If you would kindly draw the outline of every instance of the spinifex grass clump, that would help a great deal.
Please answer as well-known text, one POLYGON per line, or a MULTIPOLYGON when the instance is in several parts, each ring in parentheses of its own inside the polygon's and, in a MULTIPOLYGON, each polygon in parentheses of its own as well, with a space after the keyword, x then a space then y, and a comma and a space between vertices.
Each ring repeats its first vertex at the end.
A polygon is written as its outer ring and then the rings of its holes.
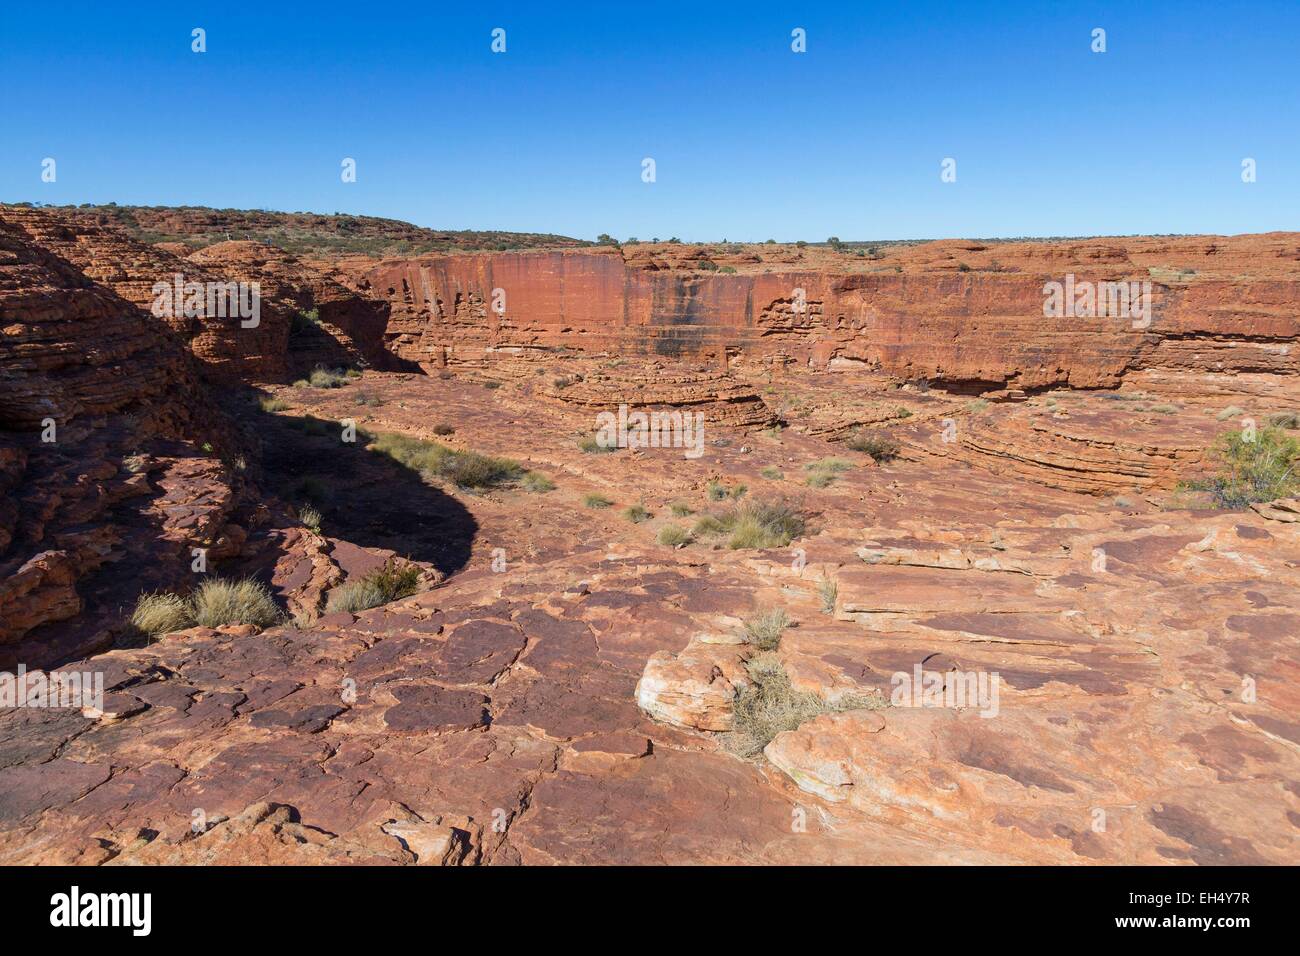
POLYGON ((794 690, 786 671, 774 653, 757 655, 746 664, 751 683, 738 692, 733 705, 733 730, 729 742, 731 750, 741 756, 750 757, 757 755, 779 733, 795 729, 803 723, 828 711, 827 706, 816 694, 794 690))
POLYGON ((733 703, 733 730, 727 742, 728 749, 742 757, 756 757, 778 734, 796 729, 805 722, 823 714, 868 709, 879 709, 887 706, 887 701, 877 694, 865 695, 847 695, 832 703, 824 700, 814 693, 796 690, 777 655, 773 653, 763 653, 755 656, 745 664, 751 682, 739 690, 733 703))
POLYGON ((716 537, 727 536, 727 546, 732 549, 766 549, 783 547, 804 533, 806 522, 802 515, 793 507, 783 502, 770 503, 753 500, 722 513, 706 515, 697 521, 693 533, 698 537, 716 537))
POLYGON ((791 620, 783 609, 776 609, 762 612, 744 621, 746 635, 750 643, 764 651, 773 651, 779 645, 783 631, 791 625, 791 620))
POLYGON ((382 566, 368 573, 356 581, 349 582, 331 591, 326 606, 327 613, 345 611, 353 613, 379 606, 415 593, 419 585, 421 572, 418 566, 390 560, 382 566))
POLYGON ((308 380, 311 387, 325 389, 339 388, 348 383, 350 377, 341 369, 332 370, 318 367, 311 374, 308 380))
POLYGON ((804 465, 805 470, 809 473, 806 483, 811 487, 818 488, 828 487, 841 473, 849 470, 853 467, 852 463, 841 458, 829 457, 804 465))
POLYGON ((678 547, 688 544, 692 539, 691 533, 686 529, 678 525, 669 524, 661 528, 658 535, 658 540, 660 544, 672 547, 678 547))
POLYGON ((157 592, 140 595, 131 618, 131 624, 139 631, 151 637, 155 637, 187 628, 193 626, 193 612, 187 600, 179 595, 163 592, 157 592))
POLYGON ((1210 478, 1188 482, 1186 486, 1194 490, 1209 492, 1216 506, 1224 508, 1240 508, 1256 502, 1265 502, 1300 494, 1300 481, 1296 473, 1297 460, 1300 456, 1300 442, 1273 425, 1252 432, 1247 430, 1233 431, 1220 435, 1212 449, 1212 456, 1219 466, 1219 472, 1210 478))
POLYGON ((428 478, 444 478, 462 488, 481 489, 497 487, 515 482, 523 477, 525 470, 521 464, 510 459, 483 455, 477 452, 455 450, 441 444, 395 433, 381 433, 375 436, 369 447, 373 451, 387 455, 396 461, 428 478))
POLYGON ((250 578, 236 581, 212 579, 203 582, 190 598, 195 621, 199 626, 212 627, 234 624, 245 624, 265 628, 281 622, 284 615, 275 603, 265 586, 250 578))
POLYGON ((866 453, 876 462, 881 463, 892 460, 897 456, 900 446, 898 441, 885 434, 859 430, 846 440, 845 445, 855 451, 866 453))
POLYGON ((206 580, 188 597, 166 592, 158 592, 140 595, 132 614, 131 623, 138 631, 153 637, 195 626, 216 627, 237 624, 248 624, 261 629, 281 623, 284 616, 265 586, 250 578, 234 581, 214 578, 206 580))

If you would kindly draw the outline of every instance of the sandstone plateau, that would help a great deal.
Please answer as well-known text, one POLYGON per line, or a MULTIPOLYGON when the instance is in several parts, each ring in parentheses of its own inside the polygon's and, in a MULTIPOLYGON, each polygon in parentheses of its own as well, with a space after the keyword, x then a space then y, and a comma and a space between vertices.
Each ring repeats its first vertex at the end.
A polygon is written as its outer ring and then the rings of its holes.
POLYGON ((0 708, 0 863, 341 863, 441 865, 568 863, 809 863, 1300 864, 1300 504, 1294 498, 1214 509, 1185 483, 1212 470, 1218 436, 1273 421, 1292 436, 1300 400, 1300 233, 1012 242, 950 240, 854 250, 762 244, 592 246, 557 237, 436 233, 388 220, 227 211, 0 207, 0 667, 102 673, 102 708, 0 708), (284 614, 280 623, 197 625, 145 636, 130 621, 142 593, 189 594, 205 576, 261 581, 284 614), (1150 319, 1044 317, 1043 285, 1069 274, 1088 281, 1150 281, 1150 319), (622 407, 702 416, 702 455, 677 447, 591 448, 599 414, 622 407), (367 444, 381 434, 512 459, 533 478, 470 487, 367 444), (258 283, 261 319, 154 315, 154 286, 178 274, 198 283, 258 283), (751 502, 784 503, 804 524, 780 546, 736 547, 695 523, 751 502), (978 706, 903 706, 891 692, 919 667, 949 686, 969 674, 998 675, 996 714, 978 706), (737 746, 767 672, 806 713, 757 747, 737 746), (330 598, 396 561, 417 569, 419 585, 379 607, 340 611, 330 598), (764 651, 751 623, 776 609, 791 622, 764 651), (892 444, 892 455, 857 452, 864 433, 892 444), (313 388, 314 372, 351 369, 313 388))

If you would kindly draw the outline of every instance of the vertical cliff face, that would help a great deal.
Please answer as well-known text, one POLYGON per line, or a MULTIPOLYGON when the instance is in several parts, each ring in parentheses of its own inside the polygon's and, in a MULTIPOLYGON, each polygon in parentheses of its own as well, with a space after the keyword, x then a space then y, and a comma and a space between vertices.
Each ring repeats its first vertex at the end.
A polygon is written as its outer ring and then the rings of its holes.
POLYGON ((231 539, 225 519, 234 501, 229 469, 201 447, 230 449, 233 439, 230 425, 207 398, 193 358, 169 325, 90 278, 63 256, 33 242, 33 234, 50 236, 54 246, 71 242, 57 222, 33 211, 0 211, 0 491, 0 670, 21 662, 32 668, 106 646, 114 639, 106 624, 121 597, 114 584, 130 581, 130 596, 181 572, 193 546, 214 548, 214 558, 231 539), (62 625, 83 614, 76 627, 62 625), (97 573, 115 567, 116 575, 97 573))
POLYGON ((387 344, 397 355, 426 364, 477 362, 496 351, 565 348, 754 365, 789 362, 814 366, 863 365, 903 379, 924 379, 958 388, 979 389, 1113 386, 1130 370, 1165 366, 1204 371, 1295 371, 1296 361, 1287 343, 1300 334, 1294 303, 1300 295, 1300 281, 1282 277, 1151 284, 1151 322, 1112 317, 1044 316, 1044 281, 1073 270, 1104 280, 1149 279, 1149 271, 1126 259, 1109 263, 1079 251, 1062 261, 1029 263, 1024 273, 923 270, 862 272, 790 271, 744 274, 712 274, 632 265, 615 251, 439 256, 381 263, 361 273, 359 285, 391 306, 387 344))

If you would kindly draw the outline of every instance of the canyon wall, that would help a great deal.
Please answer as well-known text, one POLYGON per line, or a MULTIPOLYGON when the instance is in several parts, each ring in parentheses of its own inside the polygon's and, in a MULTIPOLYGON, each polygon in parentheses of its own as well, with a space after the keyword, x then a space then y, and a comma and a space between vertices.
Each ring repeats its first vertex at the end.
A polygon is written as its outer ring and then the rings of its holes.
POLYGON ((1113 387, 1130 370, 1165 367, 1189 371, 1293 373, 1298 366, 1289 342, 1300 334, 1300 280, 1284 275, 1151 283, 1152 317, 1148 325, 1125 318, 1044 318, 1044 282, 1074 271, 1080 280, 1150 280, 1149 272, 1128 261, 1100 265, 1087 256, 1036 264, 1022 271, 986 272, 907 268, 838 274, 824 270, 723 274, 654 267, 626 260, 617 250, 426 257, 386 261, 360 271, 357 286, 391 306, 386 343, 398 356, 427 365, 477 363, 496 354, 567 348, 623 355, 701 360, 725 367, 794 363, 816 367, 865 367, 895 376, 974 390, 1113 387))

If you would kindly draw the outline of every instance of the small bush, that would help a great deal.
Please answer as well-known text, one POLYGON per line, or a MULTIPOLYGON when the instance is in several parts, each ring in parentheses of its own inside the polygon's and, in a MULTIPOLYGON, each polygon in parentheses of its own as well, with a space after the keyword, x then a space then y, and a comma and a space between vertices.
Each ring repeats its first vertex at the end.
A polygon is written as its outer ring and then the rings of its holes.
POLYGON ((591 493, 584 496, 584 503, 585 507, 593 509, 601 509, 610 507, 613 503, 613 501, 598 493, 591 493))
POLYGON ((388 603, 413 594, 418 590, 421 574, 420 568, 416 565, 401 563, 390 559, 385 565, 366 574, 358 581, 347 583, 330 591, 326 607, 327 614, 344 611, 354 613, 388 603))
POLYGON ((857 431, 846 442, 847 447, 855 451, 866 453, 876 462, 881 463, 893 460, 898 454, 900 447, 899 442, 888 435, 872 433, 864 431, 857 431))
POLYGON ((851 470, 853 466, 852 462, 836 457, 829 457, 805 465, 805 470, 836 474, 851 470))
POLYGON ((259 400, 259 406, 263 412, 274 413, 286 410, 290 408, 290 403, 277 397, 270 397, 259 400))
POLYGON ((359 406, 375 407, 379 407, 385 404, 383 400, 376 396, 370 393, 359 393, 356 397, 355 404, 359 406))
POLYGON ((299 520, 303 526, 315 532, 320 532, 322 520, 322 516, 319 510, 311 505, 306 505, 299 510, 299 520))
POLYGON ((250 577, 241 580, 209 579, 204 581, 190 598, 195 622, 200 626, 213 627, 236 624, 245 624, 265 628, 280 623, 284 616, 265 587, 250 577))
POLYGON ((311 374, 308 380, 311 387, 321 389, 331 389, 341 387, 347 384, 349 380, 347 375, 341 370, 331 370, 317 367, 311 374))
POLYGON ((1270 414, 1266 420, 1268 425, 1278 428, 1290 430, 1294 430, 1300 428, 1300 413, 1292 412, 1270 414))
POLYGON ((747 638, 750 643, 764 651, 771 651, 776 649, 780 643, 782 632, 791 625, 791 620, 782 608, 763 612, 746 620, 744 624, 747 638))
POLYGON ((1296 459, 1300 457, 1300 442, 1276 427, 1266 426, 1255 433, 1253 441, 1248 441, 1243 431, 1232 431, 1219 436, 1212 450, 1212 457, 1219 463, 1219 472, 1212 477, 1187 483, 1186 488, 1209 492, 1215 504, 1222 508, 1240 508, 1256 502, 1265 502, 1300 494, 1300 482, 1296 475, 1296 459))
POLYGON ((806 484, 810 487, 817 489, 822 489, 827 487, 835 481, 835 476, 825 473, 815 473, 806 478, 806 484))
POLYGON ((805 722, 823 714, 863 709, 879 709, 887 704, 880 696, 847 696, 834 704, 824 701, 815 694, 795 690, 778 657, 771 652, 757 655, 745 664, 751 683, 739 690, 733 704, 733 730, 727 742, 728 749, 742 757, 755 757, 780 733, 796 729, 805 722))
POLYGON ((556 488, 555 482, 541 472, 529 471, 524 474, 520 484, 525 491, 533 493, 546 493, 552 491, 556 488))
POLYGON ((455 433, 454 427, 444 423, 434 424, 431 430, 432 430, 433 434, 440 436, 447 436, 455 433))
POLYGON ((722 501, 728 497, 728 491, 720 482, 712 481, 706 488, 706 494, 709 499, 715 501, 722 501))
POLYGON ((194 625, 193 612, 188 602, 179 595, 165 592, 154 592, 140 595, 131 617, 131 623, 136 629, 152 638, 165 634, 186 629, 194 625))
POLYGON ((985 399, 978 399, 971 402, 967 405, 968 410, 974 413, 982 412, 988 408, 991 403, 985 399))
POLYGON ((766 466, 760 471, 760 475, 764 478, 770 480, 779 480, 783 478, 783 474, 780 469, 774 466, 766 466))
POLYGON ((485 380, 482 384, 485 389, 492 390, 500 389, 502 383, 495 380, 485 380))
POLYGON ((729 536, 727 546, 732 549, 768 549, 786 546, 795 538, 803 534, 806 520, 792 507, 782 502, 775 503, 749 502, 721 514, 707 515, 698 520, 693 533, 698 537, 729 536))
POLYGON ((1164 414, 1171 414, 1177 412, 1177 406, 1170 404, 1158 404, 1150 407, 1150 411, 1155 413, 1164 414))
POLYGON ((310 387, 310 382, 305 379, 298 379, 293 382, 291 387, 297 389, 302 389, 310 387))
POLYGON ((1236 417, 1244 414, 1244 410, 1237 406, 1230 406, 1221 410, 1216 416, 1217 421, 1224 421, 1230 418, 1236 417))
POLYGON ((744 496, 748 490, 748 486, 742 483, 735 486, 730 490, 730 495, 733 500, 738 500, 744 496))
POLYGON ((510 459, 484 455, 476 452, 455 450, 437 443, 395 433, 381 433, 375 437, 370 446, 371 450, 388 456, 429 479, 447 479, 463 489, 483 489, 501 486, 520 479, 526 473, 521 464, 510 459))
POLYGON ((678 547, 690 543, 692 536, 688 530, 677 525, 665 525, 658 534, 658 540, 660 544, 672 547, 678 547))
POLYGON ((652 513, 638 503, 637 505, 630 506, 623 511, 623 516, 633 523, 640 523, 645 521, 652 517, 652 513))
POLYGON ((836 580, 827 576, 823 576, 818 583, 818 594, 820 599, 822 611, 827 614, 834 614, 837 605, 838 595, 838 584, 836 580))
POLYGON ((314 331, 319 328, 320 321, 318 309, 314 308, 310 310, 297 312, 291 319, 291 335, 297 335, 314 331))
POLYGON ((755 757, 780 733, 791 730, 829 710, 825 703, 814 693, 795 691, 783 667, 774 654, 763 654, 751 659, 746 666, 751 682, 737 693, 733 706, 733 731, 728 742, 731 750, 742 757, 755 757))
POLYGON ((601 444, 595 436, 589 436, 579 441, 578 446, 581 451, 585 453, 608 453, 615 451, 615 446, 606 446, 601 444))
POLYGON ((687 517, 694 513, 693 509, 686 503, 678 501, 670 504, 670 509, 672 514, 677 517, 687 517))

